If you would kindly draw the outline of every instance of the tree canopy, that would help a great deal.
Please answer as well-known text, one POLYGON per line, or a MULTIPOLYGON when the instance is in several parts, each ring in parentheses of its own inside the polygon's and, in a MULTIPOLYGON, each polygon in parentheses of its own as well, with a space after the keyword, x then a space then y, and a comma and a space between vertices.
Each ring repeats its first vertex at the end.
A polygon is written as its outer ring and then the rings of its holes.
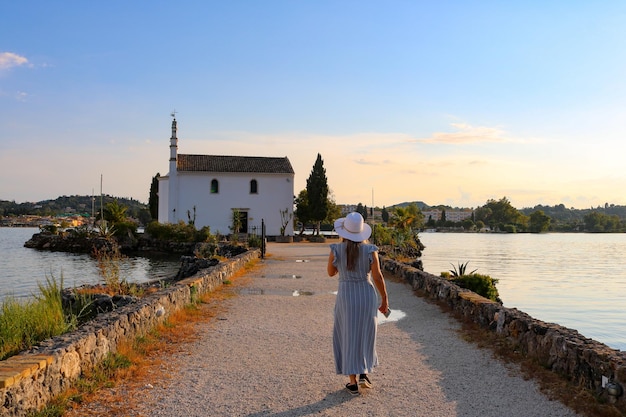
POLYGON ((537 210, 529 216, 530 220, 530 224, 529 228, 531 232, 535 233, 539 233, 548 231, 550 226, 550 217, 545 214, 542 210, 537 210))
POLYGON ((497 201, 492 199, 488 200, 485 205, 476 209, 476 219, 482 221, 486 224, 493 230, 497 229, 504 230, 506 225, 515 225, 524 223, 524 215, 511 205, 510 201, 505 196, 503 198, 497 201))

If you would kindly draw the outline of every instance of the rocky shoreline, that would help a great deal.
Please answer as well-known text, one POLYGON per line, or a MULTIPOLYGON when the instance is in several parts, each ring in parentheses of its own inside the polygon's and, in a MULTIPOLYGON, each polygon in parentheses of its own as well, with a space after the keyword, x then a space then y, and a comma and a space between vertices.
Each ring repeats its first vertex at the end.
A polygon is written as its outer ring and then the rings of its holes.
MULTIPOLYGON (((99 252, 115 252, 129 255, 180 254, 180 266, 176 275, 166 279, 153 280, 137 285, 143 294, 157 291, 165 286, 172 285, 201 271, 218 265, 220 261, 215 257, 207 259, 194 255, 202 250, 203 243, 162 241, 145 236, 119 244, 115 239, 103 237, 90 237, 74 233, 55 234, 43 232, 33 235, 23 246, 39 250, 78 253, 95 254, 99 252)), ((127 294, 110 294, 104 286, 100 284, 90 285, 86 284, 79 287, 62 289, 62 301, 64 306, 72 311, 75 307, 80 305, 85 293, 90 294, 90 300, 87 311, 82 311, 82 316, 90 319, 128 305, 140 303, 141 297, 127 294)), ((228 259, 247 252, 247 248, 240 246, 234 246, 226 241, 216 246, 215 255, 228 259)))
POLYGON ((122 253, 126 254, 147 253, 162 253, 188 255, 193 255, 197 242, 186 242, 164 241, 153 239, 146 235, 139 235, 139 237, 130 237, 118 242, 116 239, 104 237, 91 237, 84 234, 76 233, 70 231, 57 234, 43 232, 34 234, 24 245, 26 247, 40 250, 44 250, 77 253, 92 253, 94 249, 101 250, 118 250, 122 253))

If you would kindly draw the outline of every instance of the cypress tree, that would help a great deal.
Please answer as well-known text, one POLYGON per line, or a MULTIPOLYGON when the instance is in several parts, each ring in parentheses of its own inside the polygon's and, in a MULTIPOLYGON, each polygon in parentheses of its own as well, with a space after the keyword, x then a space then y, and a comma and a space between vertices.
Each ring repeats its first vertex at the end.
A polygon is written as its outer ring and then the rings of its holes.
POLYGON ((150 214, 153 220, 158 220, 158 181, 160 177, 160 173, 157 173, 152 179, 149 195, 149 202, 148 202, 150 214))
POLYGON ((320 227, 320 223, 327 217, 329 210, 329 203, 328 199, 329 189, 327 181, 326 173, 321 155, 318 153, 316 160, 306 184, 307 195, 309 204, 309 214, 311 220, 317 222, 316 234, 319 235, 320 227))
POLYGON ((384 205, 381 214, 381 215, 383 222, 387 223, 389 220, 389 214, 385 206, 384 205))

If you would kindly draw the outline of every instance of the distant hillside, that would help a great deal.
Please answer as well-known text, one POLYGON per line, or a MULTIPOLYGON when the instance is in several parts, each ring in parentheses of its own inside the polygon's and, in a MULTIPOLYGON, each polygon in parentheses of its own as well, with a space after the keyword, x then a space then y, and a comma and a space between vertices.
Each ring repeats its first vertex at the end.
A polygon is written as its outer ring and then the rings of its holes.
POLYGON ((430 209, 439 208, 437 209, 456 210, 460 210, 464 208, 454 207, 453 207, 446 205, 429 205, 421 201, 414 201, 412 202, 405 202, 393 205, 391 208, 396 207, 405 207, 411 204, 415 204, 420 210, 430 209))
MULTIPOLYGON (((30 202, 22 203, 0 200, 0 216, 38 215, 41 216, 58 216, 68 214, 80 214, 89 216, 93 213, 99 213, 101 206, 101 200, 100 196, 76 196, 61 196, 54 200, 45 200, 34 203, 30 202)), ((116 200, 122 206, 128 207, 127 214, 132 217, 137 218, 146 217, 144 212, 148 210, 147 205, 133 199, 109 196, 105 194, 102 198, 102 202, 105 207, 107 203, 116 200)))
MULTIPOLYGON (((539 205, 518 209, 519 212, 527 216, 539 210, 543 211, 545 215, 550 217, 553 226, 562 225, 574 225, 584 223, 585 216, 591 213, 595 212, 610 216, 616 216, 624 222, 626 219, 626 206, 611 204, 608 203, 603 206, 593 207, 586 209, 582 209, 568 208, 563 204, 551 206, 539 205)), ((416 201, 412 202, 404 202, 386 208, 391 209, 394 207, 405 207, 411 204, 416 204, 420 210, 430 209, 435 208, 449 210, 458 210, 458 207, 452 207, 445 205, 430 206, 421 201, 416 201)))
POLYGON ((595 208, 583 209, 566 208, 563 204, 558 204, 560 205, 550 206, 538 205, 532 208, 524 208, 519 210, 522 214, 529 215, 538 210, 542 211, 554 221, 565 223, 578 221, 579 222, 583 220, 584 216, 593 212, 598 212, 610 216, 616 215, 622 220, 626 219, 626 206, 607 204, 603 207, 599 206, 595 208))
POLYGON ((412 202, 405 202, 393 205, 394 206, 390 206, 390 208, 397 207, 404 207, 408 206, 412 204, 416 204, 419 209, 422 210, 426 207, 430 207, 430 206, 421 201, 414 201, 412 202))

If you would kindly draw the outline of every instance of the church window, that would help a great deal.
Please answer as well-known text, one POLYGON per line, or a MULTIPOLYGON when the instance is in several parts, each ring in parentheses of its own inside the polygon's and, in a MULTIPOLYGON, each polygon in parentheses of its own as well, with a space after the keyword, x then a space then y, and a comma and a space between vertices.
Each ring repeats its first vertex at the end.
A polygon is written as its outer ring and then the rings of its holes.
POLYGON ((210 190, 211 194, 215 194, 219 192, 219 184, 217 180, 215 179, 214 178, 211 182, 211 186, 210 190))
POLYGON ((258 192, 257 186, 258 188, 257 180, 254 179, 250 181, 250 194, 257 194, 258 192))

